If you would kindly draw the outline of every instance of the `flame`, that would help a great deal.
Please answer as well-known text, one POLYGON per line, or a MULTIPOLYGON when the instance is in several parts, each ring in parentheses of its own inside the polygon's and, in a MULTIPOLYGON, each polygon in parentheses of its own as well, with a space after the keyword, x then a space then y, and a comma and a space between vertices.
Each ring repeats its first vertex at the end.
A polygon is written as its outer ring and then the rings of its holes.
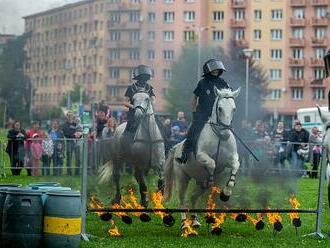
MULTIPOLYGON (((129 189, 128 191, 130 202, 134 205, 132 206, 136 209, 143 209, 144 207, 138 203, 137 199, 134 194, 134 190, 133 189, 129 189)), ((142 215, 140 214, 142 213, 133 213, 133 215, 138 216, 142 215)))
POLYGON ((189 219, 185 219, 187 220, 183 220, 183 223, 185 227, 182 231, 181 237, 183 237, 187 238, 189 236, 197 236, 198 234, 198 232, 197 231, 193 229, 192 225, 193 221, 189 219))
MULTIPOLYGON (((120 217, 128 215, 126 213, 122 212, 114 212, 112 213, 120 217)), ((114 209, 121 209, 121 206, 120 205, 116 203, 117 204, 115 204, 111 207, 114 209)))
POLYGON ((275 224, 273 223, 279 222, 281 223, 282 222, 282 218, 280 214, 281 213, 269 213, 265 214, 267 215, 269 223, 273 225, 275 224))
MULTIPOLYGON (((151 198, 155 208, 158 209, 164 209, 164 207, 162 203, 163 199, 163 196, 161 191, 159 191, 155 193, 152 193, 151 198)), ((164 212, 157 212, 157 211, 154 213, 162 218, 166 215, 164 212)))
POLYGON ((257 215, 257 219, 256 219, 250 215, 248 214, 246 214, 247 218, 247 220, 248 220, 253 223, 253 225, 257 226, 256 225, 259 221, 263 220, 263 218, 262 214, 258 213, 257 215))
MULTIPOLYGON (((206 217, 210 217, 214 219, 214 223, 211 225, 212 230, 216 228, 220 227, 220 225, 224 223, 226 216, 226 214, 224 213, 217 214, 213 212, 212 213, 208 212, 206 217)), ((216 195, 221 193, 221 189, 218 187, 213 187, 212 186, 210 195, 208 197, 207 205, 207 209, 216 209, 216 204, 214 200, 214 199, 216 196, 216 195)))
MULTIPOLYGON (((293 209, 298 209, 301 204, 300 203, 297 199, 295 195, 293 193, 292 195, 289 199, 289 201, 293 209)), ((295 219, 299 219, 299 214, 296 212, 291 212, 293 213, 288 213, 289 216, 292 222, 295 219)))
MULTIPOLYGON (((104 207, 103 203, 102 202, 99 198, 97 198, 94 196, 92 196, 89 201, 89 207, 95 209, 103 209, 104 207)), ((100 216, 106 212, 96 212, 97 215, 100 216)))
POLYGON ((121 237, 122 236, 119 231, 118 227, 116 226, 114 221, 112 219, 111 221, 111 225, 112 227, 108 230, 108 234, 111 236, 117 237, 121 237))

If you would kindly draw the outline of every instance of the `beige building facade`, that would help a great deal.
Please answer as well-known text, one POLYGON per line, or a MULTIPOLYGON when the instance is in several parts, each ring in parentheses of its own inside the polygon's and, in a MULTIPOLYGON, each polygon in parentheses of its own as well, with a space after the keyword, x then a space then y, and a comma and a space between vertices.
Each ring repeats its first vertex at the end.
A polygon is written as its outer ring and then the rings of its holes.
POLYGON ((322 58, 326 49, 330 46, 329 31, 329 0, 324 0, 110 0, 86 0, 26 17, 26 32, 31 33, 26 48, 29 60, 26 66, 26 73, 35 88, 34 105, 36 109, 44 107, 57 105, 75 83, 81 85, 93 101, 106 101, 116 110, 123 110, 124 94, 127 86, 131 83, 132 69, 140 63, 149 65, 153 68, 154 74, 151 83, 154 86, 157 98, 156 111, 162 112, 166 110, 165 98, 169 82, 172 77, 172 64, 179 58, 182 48, 187 42, 198 41, 204 44, 221 46, 226 50, 232 42, 242 48, 254 49, 253 60, 263 67, 269 79, 268 94, 265 98, 265 106, 271 116, 293 116, 298 108, 312 106, 316 103, 326 104, 326 95, 329 88, 325 81, 322 58))

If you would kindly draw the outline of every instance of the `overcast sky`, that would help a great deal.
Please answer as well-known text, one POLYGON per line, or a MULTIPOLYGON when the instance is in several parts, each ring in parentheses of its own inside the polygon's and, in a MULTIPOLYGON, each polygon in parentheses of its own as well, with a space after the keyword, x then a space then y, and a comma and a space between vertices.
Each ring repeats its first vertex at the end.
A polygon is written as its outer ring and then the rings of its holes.
POLYGON ((52 8, 61 6, 65 4, 74 2, 78 2, 80 0, 0 0, 0 33, 15 34, 22 34, 24 31, 24 22, 22 18, 24 16, 32 14, 52 8))

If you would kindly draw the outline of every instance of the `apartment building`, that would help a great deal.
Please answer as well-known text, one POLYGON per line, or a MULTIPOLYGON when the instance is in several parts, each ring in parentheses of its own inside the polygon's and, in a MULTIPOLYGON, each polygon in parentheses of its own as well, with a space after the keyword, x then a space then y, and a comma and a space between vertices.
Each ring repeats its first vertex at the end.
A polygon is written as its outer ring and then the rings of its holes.
POLYGON ((151 65, 154 73, 151 83, 154 87, 157 96, 156 111, 166 111, 166 104, 164 97, 167 93, 168 84, 172 77, 172 65, 179 57, 183 46, 188 42, 199 42, 206 44, 221 46, 226 50, 232 42, 242 48, 254 48, 253 59, 263 67, 269 78, 268 94, 265 100, 264 105, 271 116, 290 119, 298 108, 327 103, 325 97, 329 88, 324 77, 322 56, 330 45, 330 39, 326 36, 329 32, 329 0, 150 0, 86 0, 26 17, 26 31, 31 35, 26 47, 29 60, 26 66, 26 73, 36 89, 34 103, 36 108, 57 105, 75 83, 81 85, 92 99, 97 101, 104 100, 113 106, 114 110, 123 110, 122 104, 126 87, 130 84, 133 68, 140 63, 151 65))

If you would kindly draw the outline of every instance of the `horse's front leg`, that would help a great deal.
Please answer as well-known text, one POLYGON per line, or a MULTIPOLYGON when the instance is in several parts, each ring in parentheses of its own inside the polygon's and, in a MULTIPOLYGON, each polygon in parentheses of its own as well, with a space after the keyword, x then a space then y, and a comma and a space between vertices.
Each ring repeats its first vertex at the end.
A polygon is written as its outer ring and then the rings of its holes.
POLYGON ((214 182, 214 177, 215 165, 216 167, 215 162, 209 155, 204 152, 198 152, 196 155, 196 161, 202 165, 206 170, 209 176, 209 177, 205 183, 203 183, 205 188, 209 188, 209 187, 213 186, 214 182))
POLYGON ((114 160, 113 174, 113 178, 115 185, 116 189, 116 193, 112 201, 112 204, 120 204, 121 199, 120 184, 120 163, 115 161, 114 160))
POLYGON ((232 194, 232 190, 235 185, 236 179, 236 175, 240 166, 238 154, 236 153, 233 158, 232 162, 230 163, 232 168, 230 177, 223 191, 221 191, 220 198, 223 201, 228 201, 230 197, 232 194))
POLYGON ((158 176, 158 184, 157 182, 158 191, 162 191, 163 194, 164 188, 164 173, 165 155, 165 151, 164 144, 162 143, 156 143, 153 148, 153 153, 152 160, 151 164, 153 165, 153 169, 156 173, 158 176))
MULTIPOLYGON (((184 171, 180 171, 177 176, 177 181, 179 188, 178 197, 179 195, 179 207, 182 209, 186 208, 185 201, 185 196, 189 181, 190 181, 190 178, 186 176, 183 172, 184 171)), ((187 218, 186 213, 181 213, 181 230, 183 230, 187 227, 185 222, 186 218, 187 218)))
POLYGON ((141 205, 146 208, 147 208, 148 204, 148 200, 147 193, 148 195, 147 188, 144 177, 143 172, 137 169, 135 169, 135 177, 139 186, 140 195, 141 199, 141 205))
MULTIPOLYGON (((198 201, 200 197, 206 190, 206 188, 201 186, 202 185, 196 184, 193 191, 194 192, 191 197, 192 209, 196 209, 196 206, 198 201)), ((191 213, 192 226, 196 228, 199 228, 201 225, 199 221, 198 222, 198 217, 197 213, 193 213, 192 215, 191 213)))

